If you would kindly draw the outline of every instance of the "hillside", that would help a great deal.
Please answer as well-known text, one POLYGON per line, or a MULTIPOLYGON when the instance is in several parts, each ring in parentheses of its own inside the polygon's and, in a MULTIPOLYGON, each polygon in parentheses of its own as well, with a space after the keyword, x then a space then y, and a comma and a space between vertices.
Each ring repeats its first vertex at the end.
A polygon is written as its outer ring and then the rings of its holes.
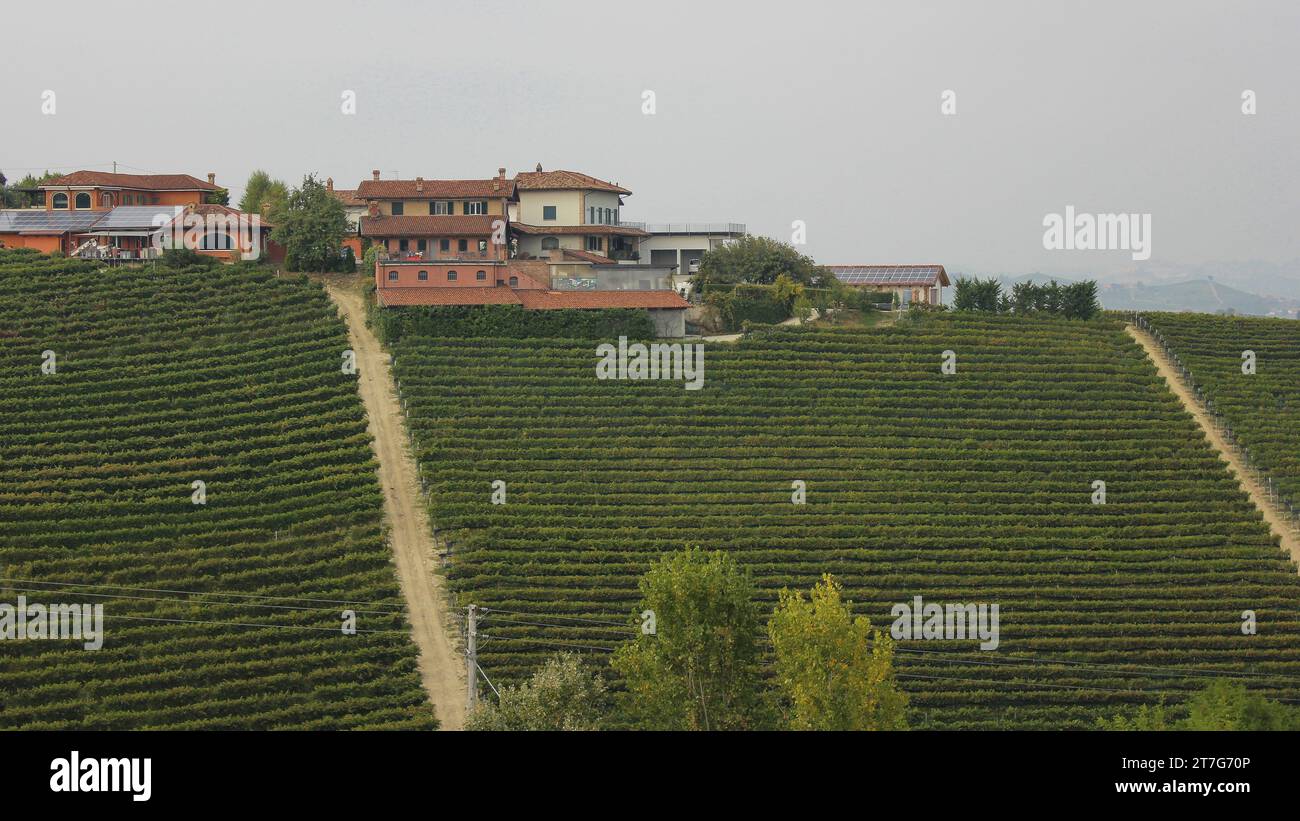
POLYGON ((1145 316, 1191 374, 1193 382, 1213 404, 1215 411, 1250 453, 1253 462, 1268 473, 1294 507, 1300 510, 1300 322, 1277 319, 1203 316, 1153 313, 1145 316), (1255 352, 1255 374, 1243 374, 1243 351, 1255 352))
POLYGON ((577 645, 595 659, 630 633, 638 578, 654 557, 689 544, 731 551, 749 568, 769 602, 782 587, 810 587, 824 571, 836 574, 859 609, 887 630, 892 605, 903 602, 998 603, 1002 614, 1000 647, 984 653, 976 640, 901 643, 900 680, 913 699, 915 725, 950 728, 1092 727, 1099 716, 1166 696, 1174 706, 1213 675, 1234 676, 1269 696, 1300 700, 1300 578, 1249 502, 1145 356, 1117 324, 938 315, 881 330, 783 331, 707 349, 704 389, 685 391, 681 382, 597 381, 594 343, 558 340, 403 340, 396 365, 417 439, 434 520, 451 547, 451 582, 463 601, 490 606, 481 663, 496 683, 519 679, 558 645, 577 645), (1248 637, 1239 629, 1245 609, 1260 612, 1268 627, 1248 637), (957 354, 957 375, 940 375, 940 354, 949 349, 957 354), (507 504, 490 504, 492 482, 506 482, 507 504), (790 503, 795 479, 807 484, 807 505, 790 503), (1107 482, 1107 504, 1092 504, 1094 480, 1107 482))
POLYGON ((212 729, 434 727, 435 721, 423 691, 381 525, 380 493, 355 380, 339 368, 348 339, 332 305, 319 286, 242 267, 117 269, 0 251, 0 506, 0 573, 7 600, 103 604, 103 648, 87 651, 78 641, 6 641, 0 654, 0 728, 212 729), (357 635, 342 634, 344 609, 357 611, 357 635), (206 483, 206 504, 195 504, 195 480, 206 483), (54 372, 43 373, 44 351, 54 351, 54 372))

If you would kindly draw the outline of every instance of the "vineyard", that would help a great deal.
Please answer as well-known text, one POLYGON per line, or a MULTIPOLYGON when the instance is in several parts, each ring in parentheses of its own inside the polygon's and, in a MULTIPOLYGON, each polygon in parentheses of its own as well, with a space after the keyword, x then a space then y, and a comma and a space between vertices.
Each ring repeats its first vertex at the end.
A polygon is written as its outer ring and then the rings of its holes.
POLYGON ((1284 501, 1290 505, 1292 514, 1300 513, 1300 323, 1293 320, 1157 313, 1144 315, 1147 322, 1187 371, 1203 400, 1254 465, 1266 473, 1284 501), (1255 373, 1243 373, 1244 352, 1254 352, 1255 373))
POLYGON ((1231 677, 1272 698, 1300 701, 1300 579, 1253 507, 1141 351, 1113 321, 934 315, 882 329, 778 330, 706 349, 704 389, 688 392, 679 381, 598 381, 593 341, 405 338, 394 351, 438 534, 449 545, 449 576, 461 603, 486 606, 479 660, 494 682, 519 680, 558 646, 575 646, 594 659, 632 634, 637 580, 656 556, 689 544, 730 551, 749 568, 770 605, 782 587, 810 588, 824 571, 836 574, 857 608, 886 630, 894 603, 998 603, 1002 642, 996 651, 979 651, 978 640, 901 642, 899 680, 912 697, 914 726, 951 728, 1083 728, 1130 705, 1180 701, 1215 676, 1231 677), (1259 618, 1258 634, 1242 635, 1243 610, 1259 618), (806 482, 806 504, 791 503, 795 481, 806 482), (955 353, 956 374, 940 372, 944 351, 955 353), (505 504, 492 504, 493 482, 504 482, 505 504), (1105 482, 1105 504, 1095 504, 1098 481, 1105 482))
POLYGON ((104 646, 88 651, 78 641, 33 639, 0 643, 0 728, 113 729, 429 728, 436 724, 417 675, 415 654, 381 526, 381 499, 355 379, 341 369, 348 338, 333 306, 318 286, 241 266, 99 269, 91 263, 0 250, 0 601, 103 604, 104 646), (343 610, 356 611, 356 633, 345 635, 343 610))

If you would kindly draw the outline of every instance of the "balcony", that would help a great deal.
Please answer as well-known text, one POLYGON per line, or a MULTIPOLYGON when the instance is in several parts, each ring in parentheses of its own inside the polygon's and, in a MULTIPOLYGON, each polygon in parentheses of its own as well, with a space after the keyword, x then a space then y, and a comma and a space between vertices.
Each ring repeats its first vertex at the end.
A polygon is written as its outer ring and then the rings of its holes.
POLYGON ((684 222, 662 223, 630 222, 625 221, 619 225, 635 228, 653 234, 663 234, 714 235, 721 234, 742 235, 746 233, 746 224, 723 222, 684 222))

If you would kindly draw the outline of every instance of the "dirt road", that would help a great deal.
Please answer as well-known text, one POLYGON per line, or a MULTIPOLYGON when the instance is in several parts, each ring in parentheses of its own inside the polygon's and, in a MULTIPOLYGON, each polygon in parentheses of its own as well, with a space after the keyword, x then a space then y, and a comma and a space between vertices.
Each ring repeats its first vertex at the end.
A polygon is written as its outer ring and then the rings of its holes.
POLYGON ((413 627, 413 638, 419 650, 419 667, 424 687, 436 709, 443 730, 460 730, 464 724, 465 683, 463 678, 464 660, 450 639, 443 620, 447 617, 445 582, 434 570, 435 552, 427 512, 421 501, 415 463, 408 450, 402 412, 389 367, 389 356, 365 323, 366 310, 362 297, 346 286, 330 282, 325 286, 346 320, 359 374, 359 390, 366 409, 384 496, 384 505, 400 585, 413 627))
POLYGON ((1127 325, 1126 330, 1142 346, 1172 390, 1205 433, 1211 443, 1242 485, 1275 534, 1280 534, 1283 547, 1295 561, 1300 562, 1300 542, 1282 510, 1271 502, 1263 485, 1251 476, 1240 459, 1227 444, 1224 438, 1208 415, 1200 406, 1189 387, 1155 340, 1149 333, 1133 325, 1127 325))

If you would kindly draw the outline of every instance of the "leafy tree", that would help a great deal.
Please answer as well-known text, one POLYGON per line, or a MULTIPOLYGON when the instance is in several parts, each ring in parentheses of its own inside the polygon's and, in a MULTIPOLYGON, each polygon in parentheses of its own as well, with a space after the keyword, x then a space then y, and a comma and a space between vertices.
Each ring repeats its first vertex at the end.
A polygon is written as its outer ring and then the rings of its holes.
POLYGON ((1001 287, 997 279, 992 277, 986 280, 974 278, 959 277, 955 282, 954 309, 958 311, 973 311, 991 313, 997 313, 1000 307, 1001 287))
POLYGON ((724 285, 740 283, 773 284, 783 274, 794 283, 817 286, 835 279, 828 269, 815 263, 810 257, 801 254, 792 246, 767 237, 747 235, 706 253, 702 257, 698 271, 693 278, 694 285, 724 285))
POLYGON ((3 207, 10 208, 26 208, 45 204, 41 192, 27 193, 17 189, 33 189, 61 175, 46 171, 39 178, 29 173, 15 184, 3 186, 3 207))
POLYGON ((1163 701, 1153 707, 1140 707, 1133 716, 1122 715, 1098 721, 1099 727, 1110 730, 1171 730, 1233 731, 1300 730, 1300 710, 1292 706, 1269 700, 1258 693, 1250 693, 1242 682, 1221 678, 1213 681, 1187 701, 1188 715, 1182 720, 1171 723, 1168 719, 1163 701))
POLYGON ((806 324, 811 316, 813 311, 813 306, 807 295, 801 292, 795 300, 793 308, 793 313, 799 320, 801 324, 806 324))
POLYGON ((709 553, 693 548, 667 555, 655 562, 639 583, 643 609, 655 613, 656 634, 640 636, 616 650, 611 664, 624 678, 627 687, 621 703, 625 714, 634 725, 647 729, 680 730, 736 730, 760 727, 766 718, 758 688, 757 668, 759 624, 752 579, 730 557, 720 551, 709 553))
POLYGON ((262 170, 255 170, 250 175, 244 189, 244 193, 238 204, 239 210, 246 213, 261 213, 264 205, 268 206, 267 219, 274 224, 278 215, 282 214, 287 206, 289 190, 284 182, 271 178, 269 174, 262 170))
POLYGON ((204 197, 204 202, 208 204, 216 204, 225 206, 229 206, 230 199, 228 189, 223 188, 214 192, 208 192, 204 197))
POLYGON ((354 252, 351 246, 345 246, 344 251, 341 257, 338 272, 351 274, 357 272, 357 263, 354 252))
POLYGON ((894 681, 892 637, 872 629, 869 618, 852 616, 848 604, 841 601, 842 586, 828 573, 805 600, 800 591, 782 590, 767 630, 774 649, 777 684, 788 706, 786 721, 791 730, 876 730, 905 729, 907 698, 894 681))
POLYGON ((1102 311, 1098 296, 1098 286, 1096 280, 1086 280, 1064 286, 1061 290, 1061 314, 1068 318, 1090 320, 1102 311))
POLYGON ((284 247, 286 269, 293 271, 331 271, 338 267, 342 242, 347 232, 347 224, 343 205, 311 174, 304 178, 301 187, 293 189, 289 196, 284 211, 276 217, 271 239, 284 247))
POLYGON ((477 710, 467 718, 466 729, 483 731, 584 731, 600 729, 607 707, 606 685, 601 677, 585 669, 579 656, 570 652, 560 652, 551 657, 533 675, 529 681, 517 686, 506 686, 501 689, 499 702, 483 701, 477 710))

